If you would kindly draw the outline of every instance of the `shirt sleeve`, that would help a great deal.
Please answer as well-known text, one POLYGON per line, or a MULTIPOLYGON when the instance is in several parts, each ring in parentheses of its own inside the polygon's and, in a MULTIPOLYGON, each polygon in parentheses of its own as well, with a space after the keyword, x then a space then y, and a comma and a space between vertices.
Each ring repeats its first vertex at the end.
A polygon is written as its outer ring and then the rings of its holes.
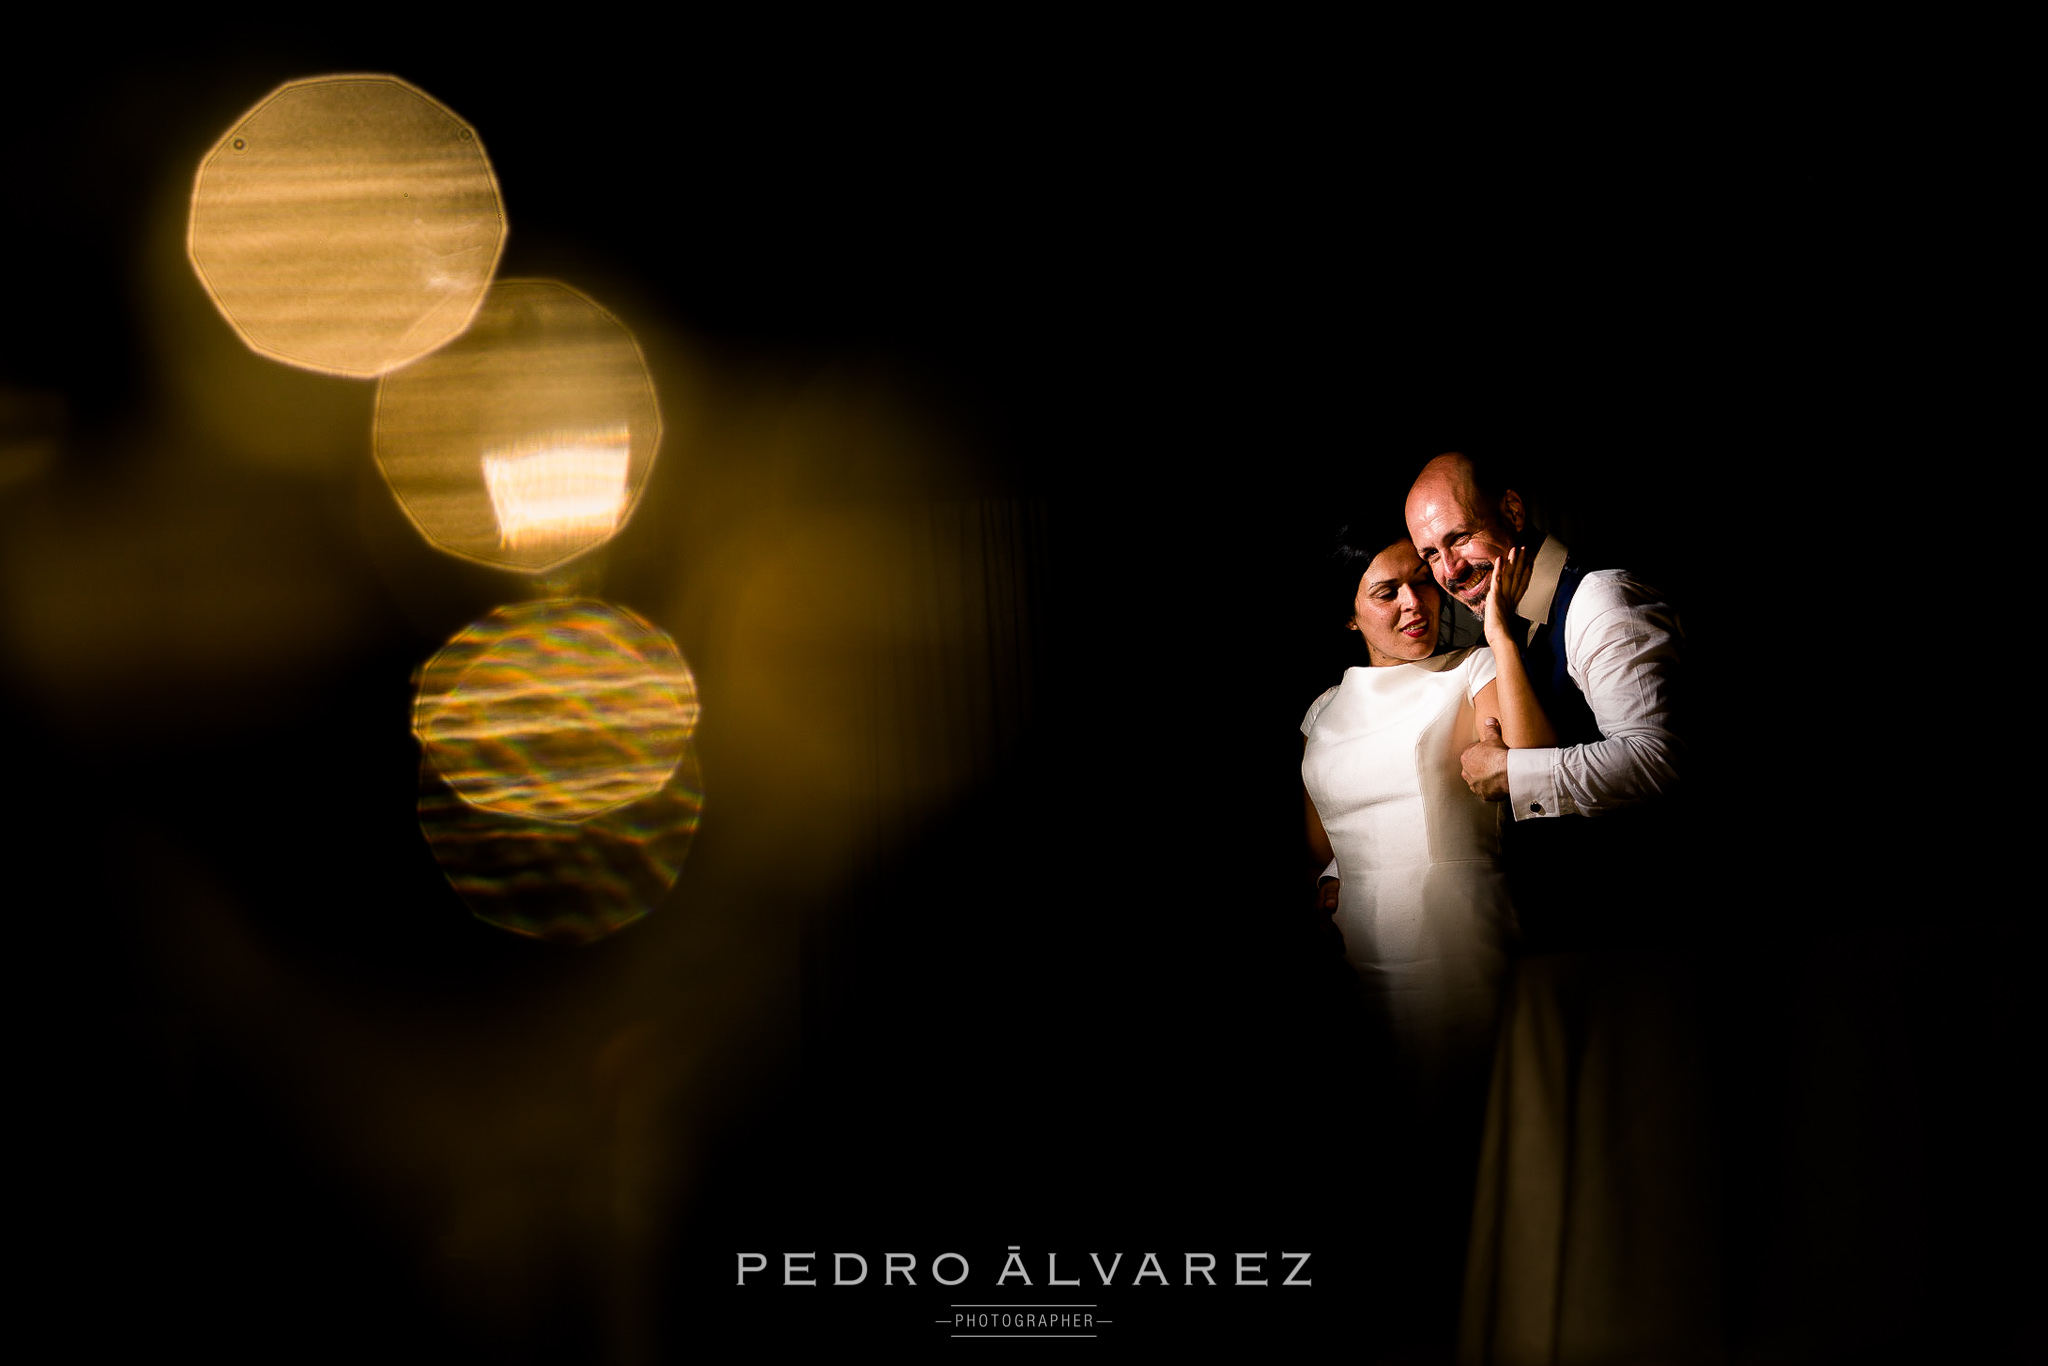
POLYGON ((1516 820, 1577 814, 1592 815, 1646 801, 1670 792, 1677 782, 1682 747, 1673 726, 1674 692, 1680 669, 1681 630, 1676 613, 1652 590, 1619 574, 1601 573, 1582 579, 1563 626, 1567 671, 1587 701, 1603 739, 1591 744, 1545 749, 1510 750, 1508 757, 1509 797, 1516 820))

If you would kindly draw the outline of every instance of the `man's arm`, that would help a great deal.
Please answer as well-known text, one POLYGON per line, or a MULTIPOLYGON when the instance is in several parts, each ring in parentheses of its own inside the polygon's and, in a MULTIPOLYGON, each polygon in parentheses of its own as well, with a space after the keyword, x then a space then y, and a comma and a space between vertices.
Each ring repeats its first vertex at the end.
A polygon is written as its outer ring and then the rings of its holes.
POLYGON ((1575 814, 1592 815, 1667 795, 1677 783, 1682 748, 1674 727, 1673 715, 1682 635, 1675 612, 1644 586, 1622 577, 1590 575, 1581 582, 1564 625, 1567 669, 1584 695, 1604 740, 1579 746, 1509 751, 1505 759, 1508 794, 1516 820, 1575 814))

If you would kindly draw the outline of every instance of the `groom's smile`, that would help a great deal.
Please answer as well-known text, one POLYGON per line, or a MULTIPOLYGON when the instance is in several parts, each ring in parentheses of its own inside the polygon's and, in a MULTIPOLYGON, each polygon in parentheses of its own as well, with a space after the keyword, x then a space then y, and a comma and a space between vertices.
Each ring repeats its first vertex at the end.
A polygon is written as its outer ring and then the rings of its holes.
POLYGON ((1450 586, 1452 593, 1476 611, 1483 606, 1490 585, 1491 561, 1465 565, 1454 577, 1450 586))

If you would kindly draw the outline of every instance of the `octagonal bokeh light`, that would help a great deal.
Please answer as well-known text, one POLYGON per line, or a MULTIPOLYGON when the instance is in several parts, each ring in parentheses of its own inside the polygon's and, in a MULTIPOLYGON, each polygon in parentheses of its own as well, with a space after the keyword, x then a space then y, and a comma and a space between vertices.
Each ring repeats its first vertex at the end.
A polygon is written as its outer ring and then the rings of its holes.
POLYGON ((558 599, 500 608, 457 635, 423 670, 413 728, 424 749, 420 811, 423 831, 450 882, 479 917, 515 932, 558 941, 590 943, 645 915, 672 888, 697 827, 703 798, 693 739, 699 711, 693 675, 665 633, 624 610, 590 600, 558 599))
POLYGON ((462 333, 484 296, 504 247, 505 221, 497 183, 474 130, 426 93, 390 75, 327 76, 286 83, 236 122, 204 157, 193 188, 188 253, 206 290, 237 333, 257 352, 295 366, 342 375, 372 377, 415 360, 462 333))
POLYGON ((631 331, 586 296, 559 282, 510 280, 494 284, 463 337, 406 369, 386 376, 379 386, 373 442, 378 467, 407 515, 430 543, 466 559, 532 574, 552 569, 603 544, 624 524, 644 487, 659 445, 662 427, 653 383, 631 331))

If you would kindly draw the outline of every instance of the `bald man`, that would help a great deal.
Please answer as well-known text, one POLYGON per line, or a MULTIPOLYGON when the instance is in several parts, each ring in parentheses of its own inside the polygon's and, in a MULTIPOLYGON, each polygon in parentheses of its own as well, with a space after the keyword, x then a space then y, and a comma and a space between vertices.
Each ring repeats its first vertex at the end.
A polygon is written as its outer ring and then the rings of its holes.
MULTIPOLYGON (((1643 865, 1655 856, 1643 809, 1673 792, 1683 750, 1672 720, 1682 635, 1676 614, 1657 592, 1622 571, 1580 565, 1561 541, 1534 528, 1519 492, 1493 481, 1484 467, 1458 452, 1431 459, 1412 486, 1404 511, 1416 548, 1443 588, 1477 612, 1482 611, 1495 559, 1516 545, 1533 558, 1531 581, 1514 611, 1521 620, 1521 654, 1532 685, 1560 740, 1554 748, 1509 750, 1492 734, 1464 750, 1463 777, 1480 798, 1509 803, 1513 818, 1504 850, 1526 925, 1539 941, 1568 921, 1611 920, 1620 905, 1645 901, 1658 874, 1643 865), (1586 828, 1589 817, 1607 838, 1586 828)), ((1578 940, 1586 926, 1579 922, 1562 938, 1578 940)))
POLYGON ((1565 545, 1531 526, 1522 499, 1512 488, 1487 488, 1481 471, 1463 454, 1451 453, 1430 460, 1410 490, 1405 515, 1417 549, 1443 588, 1480 613, 1491 585, 1493 560, 1515 545, 1534 555, 1531 581, 1515 611, 1523 625, 1522 656, 1562 744, 1556 749, 1510 751, 1495 738, 1476 742, 1464 755, 1464 775, 1475 793, 1489 801, 1510 801, 1515 821, 1599 815, 1666 795, 1677 782, 1680 746, 1671 725, 1672 693, 1681 635, 1675 613, 1649 588, 1618 569, 1592 570, 1574 563, 1565 545))

